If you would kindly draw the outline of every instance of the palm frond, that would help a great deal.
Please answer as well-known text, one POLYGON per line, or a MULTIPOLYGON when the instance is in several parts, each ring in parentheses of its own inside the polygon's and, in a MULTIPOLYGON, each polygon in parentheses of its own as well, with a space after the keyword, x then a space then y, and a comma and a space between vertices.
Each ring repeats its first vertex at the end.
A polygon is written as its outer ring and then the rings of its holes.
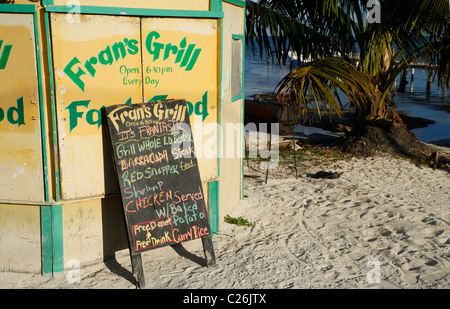
POLYGON ((336 41, 335 36, 329 35, 323 31, 319 22, 312 22, 307 15, 314 14, 312 5, 306 6, 288 6, 285 2, 295 2, 300 5, 300 1, 284 0, 286 1, 266 1, 264 0, 259 3, 247 2, 246 35, 247 41, 254 52, 258 46, 261 58, 266 51, 268 58, 280 60, 286 57, 289 51, 295 51, 299 55, 306 57, 310 56, 314 58, 321 56, 329 56, 334 52, 340 52, 342 48, 340 44, 336 41))
POLYGON ((320 115, 322 111, 327 110, 333 111, 342 116, 343 106, 336 90, 339 89, 348 99, 350 105, 356 108, 360 108, 372 101, 374 95, 377 91, 376 87, 371 77, 355 68, 352 64, 344 60, 336 58, 321 58, 291 71, 277 86, 279 98, 296 105, 299 114, 309 109, 315 109, 320 115))

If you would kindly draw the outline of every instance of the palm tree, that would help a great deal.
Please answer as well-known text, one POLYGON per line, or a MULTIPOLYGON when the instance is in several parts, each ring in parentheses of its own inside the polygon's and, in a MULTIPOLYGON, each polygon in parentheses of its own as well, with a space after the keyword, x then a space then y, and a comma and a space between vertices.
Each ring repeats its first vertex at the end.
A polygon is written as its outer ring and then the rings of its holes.
POLYGON ((343 106, 338 90, 346 96, 349 103, 355 110, 355 128, 350 135, 353 138, 367 137, 371 129, 372 135, 370 139, 380 140, 380 135, 372 130, 383 130, 382 135, 401 150, 402 154, 415 155, 424 153, 422 145, 412 138, 408 139, 411 135, 395 110, 393 86, 398 75, 412 63, 417 63, 426 60, 439 66, 436 72, 440 87, 444 87, 448 84, 450 67, 449 54, 449 26, 450 20, 448 0, 313 0, 260 0, 257 3, 247 1, 247 16, 246 35, 253 51, 257 45, 263 54, 263 50, 279 61, 285 61, 288 51, 292 50, 304 57, 312 56, 315 60, 295 68, 281 81, 277 88, 278 97, 296 106, 299 116, 312 107, 318 111, 331 110, 341 116, 343 106), (371 14, 376 15, 377 22, 373 22, 371 14), (355 58, 356 50, 360 54, 355 58))

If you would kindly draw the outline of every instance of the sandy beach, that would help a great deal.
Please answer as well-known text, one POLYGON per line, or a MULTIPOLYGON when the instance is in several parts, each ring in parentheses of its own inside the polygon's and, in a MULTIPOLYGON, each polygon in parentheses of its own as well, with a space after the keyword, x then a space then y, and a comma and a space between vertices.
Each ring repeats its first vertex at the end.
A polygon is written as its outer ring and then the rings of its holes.
MULTIPOLYGON (((245 180, 245 197, 230 215, 235 218, 241 217, 252 223, 251 227, 222 223, 218 234, 213 237, 217 267, 205 268, 201 240, 187 242, 177 249, 166 247, 143 253, 144 272, 150 289, 187 288, 256 289, 357 288, 450 288, 450 174, 446 171, 417 166, 407 159, 384 156, 369 158, 338 157, 326 151, 304 148, 298 162, 298 180, 295 174, 292 157, 282 156, 278 168, 270 170, 267 185, 265 181, 265 172, 258 161, 246 161, 244 168, 245 180), (320 170, 341 173, 338 179, 315 179, 310 176, 320 170)), ((135 289, 128 250, 116 253, 116 260, 81 267, 79 283, 68 283, 69 270, 55 278, 47 278, 34 274, 0 273, 0 288, 76 288, 135 289)))

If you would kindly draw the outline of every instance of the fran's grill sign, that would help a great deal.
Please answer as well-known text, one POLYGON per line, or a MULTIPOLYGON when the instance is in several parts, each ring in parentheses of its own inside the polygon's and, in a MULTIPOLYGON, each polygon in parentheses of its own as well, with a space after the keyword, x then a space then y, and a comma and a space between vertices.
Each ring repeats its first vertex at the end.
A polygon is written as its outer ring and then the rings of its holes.
POLYGON ((187 103, 183 100, 177 100, 143 104, 114 105, 105 107, 115 163, 126 221, 130 246, 135 253, 162 246, 200 238, 211 234, 192 136, 187 103))
MULTIPOLYGON (((107 46, 96 55, 90 57, 82 64, 80 60, 76 57, 72 58, 63 70, 71 80, 84 92, 85 90, 85 78, 95 78, 97 70, 102 66, 111 66, 113 63, 125 58, 128 55, 136 55, 139 51, 139 42, 134 39, 124 38, 124 40, 107 46), (87 75, 86 72, 90 73, 87 75), (82 79, 85 74, 86 76, 82 79)), ((173 60, 172 62, 182 68, 184 67, 186 71, 191 71, 194 67, 201 52, 202 48, 196 48, 196 44, 188 44, 185 36, 179 44, 167 43, 162 43, 158 40, 162 36, 156 31, 151 31, 147 36, 145 41, 146 51, 153 56, 153 61, 158 60, 161 56, 164 63, 168 58, 173 60)), ((168 68, 164 67, 162 68, 151 68, 156 74, 168 68)), ((135 68, 131 71, 135 73, 138 68, 135 68)), ((0 61, 0 70, 2 63, 0 61)), ((1 61, 4 57, 2 55, 1 61)))

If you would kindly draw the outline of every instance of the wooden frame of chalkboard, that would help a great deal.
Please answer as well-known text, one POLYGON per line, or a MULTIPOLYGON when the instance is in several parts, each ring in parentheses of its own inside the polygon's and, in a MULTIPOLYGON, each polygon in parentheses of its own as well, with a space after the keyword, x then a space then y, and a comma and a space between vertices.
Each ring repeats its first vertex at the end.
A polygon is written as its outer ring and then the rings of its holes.
MULTIPOLYGON (((119 182, 133 268, 142 269, 141 252, 168 245, 175 245, 189 240, 202 239, 207 267, 216 265, 208 216, 194 145, 187 104, 185 100, 168 100, 154 103, 115 105, 104 107, 110 135, 116 172, 119 182)), ((140 281, 144 280, 143 273, 140 281)))

